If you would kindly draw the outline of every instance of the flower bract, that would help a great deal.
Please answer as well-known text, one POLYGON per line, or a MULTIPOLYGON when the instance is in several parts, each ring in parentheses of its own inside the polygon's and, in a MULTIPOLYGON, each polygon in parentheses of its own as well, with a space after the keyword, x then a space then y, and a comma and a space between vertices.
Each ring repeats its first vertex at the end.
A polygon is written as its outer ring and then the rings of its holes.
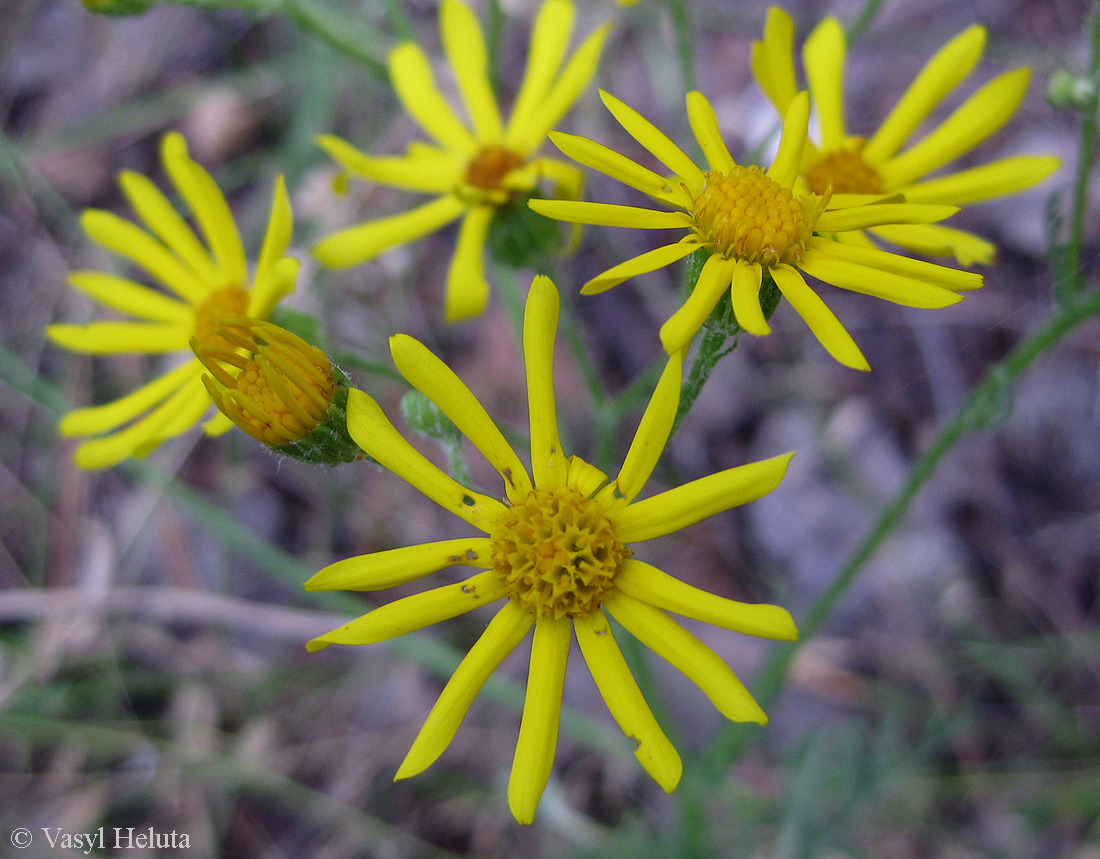
POLYGON ((788 611, 776 606, 736 602, 699 590, 634 557, 631 544, 677 531, 702 519, 767 494, 781 481, 792 453, 732 468, 637 501, 669 437, 679 402, 683 353, 670 356, 617 476, 612 479, 584 460, 563 454, 558 437, 552 366, 559 297, 551 280, 540 276, 532 283, 526 306, 523 337, 531 435, 531 470, 526 467, 472 393, 446 365, 415 339, 400 334, 390 341, 395 363, 409 383, 433 401, 495 468, 504 484, 504 501, 464 487, 436 467, 404 439, 367 394, 353 390, 348 397, 348 428, 354 440, 377 461, 483 534, 338 560, 305 583, 309 590, 345 589, 371 591, 399 585, 456 564, 484 570, 468 578, 389 603, 308 643, 312 651, 334 644, 371 644, 497 602, 503 603, 448 682, 396 775, 400 779, 422 772, 444 752, 485 680, 533 629, 525 703, 508 791, 511 810, 520 823, 530 823, 550 773, 555 752, 566 665, 573 635, 613 718, 637 744, 636 757, 663 789, 673 791, 682 774, 681 760, 654 717, 627 666, 609 623, 609 617, 689 676, 730 720, 766 722, 765 714, 723 660, 669 615, 676 614, 755 636, 792 641, 798 634, 788 611))
MULTIPOLYGON (((956 35, 929 60, 873 134, 866 138, 850 134, 845 112, 844 84, 847 44, 843 28, 835 18, 822 19, 802 46, 802 60, 819 127, 819 141, 807 143, 800 167, 801 180, 819 195, 829 187, 836 193, 902 194, 908 202, 962 206, 1026 190, 1048 177, 1060 164, 1053 155, 1017 155, 949 173, 939 172, 1001 129, 1014 115, 1026 91, 1031 71, 1025 67, 1013 69, 990 80, 914 143, 912 137, 935 109, 965 81, 983 56, 986 29, 976 24, 956 35)), ((787 13, 774 6, 768 13, 763 39, 752 45, 752 69, 758 84, 782 116, 798 90, 794 62, 794 23, 787 13)), ((867 228, 872 236, 915 252, 933 256, 953 256, 963 265, 992 262, 996 251, 991 243, 972 233, 938 224, 883 224, 867 228)))
POLYGON ((529 46, 527 67, 509 118, 505 122, 490 82, 488 50, 475 14, 460 0, 443 0, 439 11, 443 49, 451 65, 469 122, 464 122, 439 91, 427 54, 413 42, 402 43, 390 54, 389 67, 395 91, 405 109, 431 140, 413 142, 403 157, 370 156, 336 135, 323 135, 318 142, 351 176, 419 193, 434 194, 436 198, 402 214, 369 221, 326 237, 313 249, 322 263, 335 268, 360 264, 393 247, 419 238, 462 218, 446 282, 445 317, 451 322, 479 315, 488 303, 489 286, 485 276, 483 253, 493 219, 520 196, 533 193, 544 179, 554 184, 560 196, 578 197, 583 177, 573 165, 537 154, 547 135, 582 94, 593 77, 607 32, 606 25, 589 35, 566 61, 576 11, 570 0, 546 0, 536 17, 529 46))
MULTIPOLYGON (((49 325, 45 333, 56 343, 71 350, 92 354, 135 353, 172 356, 184 359, 151 382, 112 402, 72 411, 61 420, 60 431, 67 436, 96 436, 78 445, 74 459, 81 468, 108 468, 129 456, 140 456, 199 422, 212 403, 202 381, 203 367, 191 351, 190 340, 211 348, 233 349, 216 331, 222 319, 241 317, 266 318, 280 299, 293 290, 300 261, 286 254, 292 235, 292 213, 283 178, 277 178, 263 245, 252 273, 229 204, 209 173, 189 156, 184 136, 173 132, 163 136, 160 148, 163 165, 174 190, 190 209, 198 229, 197 234, 149 178, 128 170, 119 175, 120 186, 137 217, 137 223, 107 211, 91 209, 81 214, 82 227, 93 241, 132 264, 165 289, 159 290, 117 274, 85 270, 71 274, 70 284, 111 309, 135 317, 131 320, 49 325)), ((233 425, 227 417, 218 414, 203 426, 211 434, 223 433, 233 425)))
POLYGON ((702 249, 709 256, 686 303, 661 327, 660 337, 669 354, 685 348, 724 294, 728 293, 740 328, 758 336, 771 332, 758 297, 763 278, 768 275, 829 353, 846 366, 868 370, 867 360, 837 318, 805 280, 804 273, 838 287, 914 307, 937 308, 959 302, 959 292, 980 287, 982 277, 846 241, 853 232, 882 225, 925 224, 951 216, 957 208, 938 204, 912 204, 888 195, 803 192, 796 184, 807 134, 809 100, 805 92, 794 95, 786 112, 779 150, 768 170, 737 164, 724 143, 713 108, 700 92, 691 92, 685 100, 691 128, 707 163, 701 167, 643 116, 610 94, 600 93, 605 104, 619 122, 671 175, 655 172, 605 146, 579 136, 552 132, 552 140, 567 155, 644 193, 673 211, 582 201, 531 200, 530 207, 547 216, 576 223, 679 231, 681 238, 611 268, 586 283, 581 292, 597 294, 639 274, 659 269, 702 249))

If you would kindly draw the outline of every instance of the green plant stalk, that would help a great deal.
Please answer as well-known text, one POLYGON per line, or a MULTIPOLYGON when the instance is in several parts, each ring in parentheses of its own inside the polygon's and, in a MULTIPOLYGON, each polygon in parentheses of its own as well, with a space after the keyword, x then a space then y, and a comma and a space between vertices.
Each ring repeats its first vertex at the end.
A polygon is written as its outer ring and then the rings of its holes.
POLYGON ((883 0, 869 0, 865 4, 863 8, 847 29, 846 34, 847 40, 849 44, 855 43, 862 37, 883 4, 883 0))
POLYGON ((1066 254, 1067 260, 1063 273, 1055 287, 1057 297, 1062 301, 1084 288, 1084 274, 1080 264, 1083 251, 1089 180, 1094 161, 1097 133, 1097 121, 1100 108, 1100 1, 1093 6, 1090 36, 1090 56, 1088 74, 1093 86, 1092 93, 1087 104, 1081 111, 1081 129, 1078 158, 1073 187, 1073 200, 1066 254))
POLYGON ((490 0, 488 7, 486 29, 487 48, 489 57, 489 75, 490 85, 499 102, 500 96, 500 46, 504 15, 500 0, 490 0))
MULTIPOLYGON (((1023 341, 1003 360, 990 369, 981 385, 971 393, 954 418, 946 424, 916 462, 907 481, 898 491, 825 591, 817 598, 799 624, 800 640, 780 646, 767 661, 753 688, 754 695, 765 710, 774 702, 782 690, 787 671, 799 649, 816 634, 837 604, 863 570, 866 564, 900 521, 913 499, 935 471, 942 459, 969 430, 982 427, 1001 411, 1008 393, 1019 376, 1041 355, 1056 345, 1078 325, 1100 314, 1100 290, 1094 290, 1059 307, 1037 331, 1023 341)), ((752 734, 739 726, 732 725, 727 727, 711 747, 703 763, 708 781, 712 786, 738 756, 752 734)))
POLYGON ((403 0, 383 0, 391 26, 400 41, 415 41, 416 35, 411 22, 405 10, 403 0))
POLYGON ((692 31, 688 9, 688 3, 683 0, 667 0, 667 5, 672 23, 676 34, 676 46, 678 62, 685 92, 698 89, 697 79, 694 64, 694 47, 692 31))
POLYGON ((361 45, 362 25, 352 23, 332 10, 310 0, 282 0, 282 11, 300 27, 356 61, 381 81, 389 81, 387 65, 370 50, 361 45))

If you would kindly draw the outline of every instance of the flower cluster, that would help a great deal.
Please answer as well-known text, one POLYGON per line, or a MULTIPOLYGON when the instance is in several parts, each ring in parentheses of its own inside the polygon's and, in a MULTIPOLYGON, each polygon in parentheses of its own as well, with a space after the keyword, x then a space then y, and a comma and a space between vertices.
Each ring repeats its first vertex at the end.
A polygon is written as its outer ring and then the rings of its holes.
POLYGON ((915 144, 909 139, 977 65, 985 31, 972 26, 935 54, 871 137, 850 135, 844 111, 845 36, 834 18, 821 22, 804 44, 805 91, 796 82, 792 18, 774 8, 749 59, 756 81, 783 119, 778 151, 766 167, 734 159, 710 100, 699 91, 685 94, 686 117, 702 163, 635 109, 606 91, 598 95, 619 125, 653 159, 651 168, 594 139, 554 130, 590 88, 611 26, 597 27, 570 54, 576 9, 570 0, 544 0, 532 27, 524 72, 506 120, 493 81, 491 51, 475 15, 462 0, 441 0, 438 29, 462 110, 449 103, 421 46, 403 41, 390 54, 388 67, 396 98, 429 139, 411 142, 403 155, 369 155, 336 135, 322 134, 317 143, 339 164, 338 189, 351 177, 433 197, 402 214, 371 217, 321 239, 312 252, 327 267, 350 267, 461 220, 443 291, 445 319, 454 323, 483 313, 491 297, 484 259, 495 229, 519 229, 518 247, 533 252, 542 240, 522 230, 560 229, 555 223, 671 231, 665 243, 592 276, 579 291, 587 296, 696 255, 684 302, 659 329, 664 364, 618 473, 613 476, 561 448, 553 374, 560 298, 552 279, 536 275, 527 296, 521 331, 531 452, 527 464, 463 381, 424 344, 402 333, 388 341, 397 373, 416 402, 410 422, 460 453, 462 436, 494 467, 503 488, 492 495, 475 490, 460 466, 446 474, 398 432, 372 394, 356 387, 317 345, 267 319, 294 287, 300 263, 290 254, 292 215, 283 179, 277 179, 265 237, 251 267, 226 199, 208 172, 190 158, 182 135, 168 132, 160 144, 165 173, 196 226, 147 177, 124 171, 119 181, 137 222, 97 209, 81 216, 87 235, 163 289, 105 271, 73 273, 72 286, 135 320, 50 325, 48 338, 76 352, 183 356, 155 380, 111 402, 72 411, 60 424, 64 435, 87 436, 74 455, 81 468, 103 468, 144 453, 199 422, 212 404, 220 411, 203 426, 212 435, 236 425, 277 454, 327 466, 369 458, 481 533, 337 560, 305 582, 306 590, 381 591, 459 566, 479 572, 378 607, 308 643, 308 649, 376 643, 495 603, 496 611, 445 687, 395 777, 421 773, 442 755, 485 681, 530 632, 532 636, 526 696, 507 795, 516 820, 531 823, 553 766, 566 669, 573 636, 613 718, 636 743, 637 760, 666 792, 678 784, 683 766, 630 672, 611 621, 685 673, 730 720, 765 723, 767 716, 726 663, 672 615, 763 638, 794 641, 799 633, 789 612, 775 605, 739 603, 698 589, 634 556, 633 544, 675 532, 775 490, 794 452, 727 469, 641 498, 682 414, 683 366, 698 332, 716 312, 730 313, 735 329, 766 337, 775 305, 765 291, 784 297, 832 357, 849 368, 871 369, 857 344, 820 295, 818 282, 916 308, 945 308, 983 284, 981 274, 908 255, 912 252, 966 265, 993 261, 993 246, 982 238, 942 224, 964 205, 1032 187, 1057 168, 1053 156, 1021 155, 943 175, 938 172, 1006 124, 1024 96, 1028 70, 1016 69, 989 81, 915 144), (583 200, 583 166, 607 175, 650 199, 647 206, 583 200), (569 161, 540 154, 549 139, 569 161), (818 138, 810 139, 810 113, 817 114, 818 138))

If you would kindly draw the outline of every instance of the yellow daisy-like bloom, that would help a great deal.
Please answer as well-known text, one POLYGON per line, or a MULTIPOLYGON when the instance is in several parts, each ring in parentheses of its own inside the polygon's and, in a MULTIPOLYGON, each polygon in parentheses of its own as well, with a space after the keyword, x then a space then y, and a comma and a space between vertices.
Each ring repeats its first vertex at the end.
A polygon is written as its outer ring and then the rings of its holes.
POLYGON ((203 382, 218 409, 252 437, 269 446, 284 445, 303 440, 319 425, 332 405, 337 390, 331 364, 325 353, 291 332, 268 322, 246 318, 226 321, 214 331, 230 348, 224 348, 192 342, 194 352, 212 376, 202 375, 203 382))
POLYGON ((589 36, 561 69, 572 34, 575 10, 570 0, 547 0, 539 11, 532 32, 526 71, 508 121, 504 122, 488 77, 488 55, 483 34, 473 11, 459 0, 443 0, 439 11, 442 43, 471 123, 469 127, 457 116, 436 86, 429 59, 419 45, 404 42, 391 53, 389 67, 395 90, 404 107, 434 142, 414 142, 403 157, 374 157, 364 153, 337 136, 323 135, 318 142, 349 174, 391 186, 440 196, 403 214, 371 221, 340 231, 322 240, 313 251, 322 262, 334 268, 360 264, 393 247, 434 232, 461 216, 462 220, 446 283, 445 316, 451 322, 479 315, 488 303, 489 287, 484 274, 483 251, 494 215, 518 196, 536 190, 544 177, 552 181, 562 196, 578 197, 583 176, 573 165, 536 154, 547 135, 582 94, 594 75, 608 28, 604 25, 589 36))
POLYGON ((723 142, 712 106, 700 92, 689 92, 685 102, 692 131, 707 161, 706 169, 695 164, 677 145, 636 111, 607 93, 600 95, 618 122, 673 175, 665 177, 594 141, 558 132, 549 136, 571 158, 614 178, 677 210, 672 212, 593 202, 530 200, 529 206, 542 214, 569 222, 622 227, 687 230, 682 238, 609 269, 586 283, 581 293, 601 293, 638 274, 660 269, 702 248, 710 253, 691 295, 660 329, 661 340, 670 355, 685 348, 727 290, 740 328, 761 336, 771 332, 757 295, 766 272, 830 354, 846 366, 867 370, 869 365, 849 334, 803 277, 803 272, 832 285, 912 307, 937 308, 959 302, 958 292, 981 286, 980 276, 841 241, 850 232, 882 225, 931 223, 955 213, 956 207, 898 202, 899 198, 877 195, 800 192, 796 185, 807 133, 809 102, 806 92, 795 96, 788 107, 778 153, 769 169, 737 165, 723 142))
POLYGON ((448 367, 415 339, 401 335, 391 338, 392 357, 403 376, 442 410, 504 478, 505 502, 465 488, 435 467, 400 435, 369 396, 353 389, 349 397, 348 430, 364 450, 426 495, 486 534, 349 558, 321 570, 305 586, 311 590, 346 589, 370 591, 399 585, 455 564, 484 568, 472 578, 387 604, 309 643, 311 651, 333 644, 372 644, 458 615, 500 599, 506 600, 450 679, 398 771, 398 780, 422 772, 444 751, 485 680, 534 627, 526 698, 508 791, 510 808, 519 823, 530 823, 552 768, 572 627, 589 668, 615 720, 638 743, 635 755, 666 792, 674 789, 683 773, 680 758, 656 721, 632 677, 612 633, 607 614, 696 682, 724 715, 735 721, 766 722, 766 715, 719 656, 666 614, 670 612, 744 633, 790 641, 798 635, 788 611, 776 606, 739 603, 698 590, 633 557, 627 544, 669 534, 716 513, 765 495, 779 483, 793 453, 727 470, 636 502, 668 439, 679 401, 683 354, 670 357, 617 477, 612 480, 582 459, 563 455, 558 438, 552 368, 559 296, 551 280, 540 276, 532 283, 525 311, 523 345, 528 387, 532 470, 530 474, 473 394, 448 367))
MULTIPOLYGON (((66 349, 93 354, 133 353, 186 355, 187 359, 155 380, 110 403, 76 410, 63 417, 59 428, 65 436, 98 436, 77 446, 75 463, 89 469, 108 467, 132 455, 143 456, 164 440, 178 435, 202 419, 212 400, 202 382, 203 366, 192 353, 189 341, 213 348, 232 348, 215 330, 222 319, 242 316, 264 319, 282 297, 292 291, 300 262, 286 255, 292 232, 292 212, 282 176, 276 182, 267 229, 254 272, 250 278, 245 252, 228 203, 209 173, 189 156, 183 136, 170 132, 160 141, 163 166, 175 190, 192 211, 202 241, 149 178, 127 170, 120 174, 119 183, 141 225, 107 211, 86 209, 80 220, 90 239, 137 266, 167 289, 170 295, 119 275, 95 271, 79 271, 70 276, 71 285, 107 306, 141 321, 97 321, 85 325, 53 324, 45 330, 49 338, 66 349)), ((210 435, 225 432, 233 423, 220 414, 203 426, 210 435)))
MULTIPOLYGON (((848 134, 844 108, 846 37, 838 20, 826 17, 803 44, 803 65, 819 123, 819 144, 807 143, 800 169, 803 182, 818 194, 830 186, 838 193, 903 194, 908 202, 961 206, 1017 192, 1038 184, 1058 168, 1059 158, 1047 155, 1017 155, 934 178, 927 178, 993 135, 1014 115, 1026 91, 1031 71, 1024 66, 1004 73, 983 85, 916 143, 906 145, 917 128, 968 76, 982 56, 986 35, 984 27, 973 25, 953 38, 930 59, 874 134, 867 138, 848 134)), ((752 69, 757 82, 781 115, 786 112, 797 91, 794 63, 794 23, 787 13, 774 7, 769 10, 763 40, 752 45, 752 69)), ((995 247, 972 233, 939 225, 882 225, 869 229, 874 236, 910 250, 933 256, 952 256, 965 265, 993 262, 995 247)), ((866 237, 855 233, 846 239, 871 245, 866 237)))

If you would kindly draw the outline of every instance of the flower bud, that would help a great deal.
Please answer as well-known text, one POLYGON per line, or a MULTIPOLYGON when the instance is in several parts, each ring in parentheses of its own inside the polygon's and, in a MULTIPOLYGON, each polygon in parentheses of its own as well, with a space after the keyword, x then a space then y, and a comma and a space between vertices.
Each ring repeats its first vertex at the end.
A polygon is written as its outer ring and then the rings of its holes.
POLYGON ((1046 93, 1046 98, 1049 103, 1056 108, 1083 111, 1088 110, 1093 100, 1096 96, 1097 82, 1087 77, 1075 75, 1064 69, 1061 69, 1052 74, 1048 82, 1046 93))
POLYGON ((367 458, 346 432, 346 402, 350 380, 323 352, 296 335, 269 322, 246 318, 222 320, 214 333, 231 348, 208 347, 192 340, 192 349, 211 375, 202 378, 216 406, 240 428, 279 454, 312 464, 332 465, 367 458))

